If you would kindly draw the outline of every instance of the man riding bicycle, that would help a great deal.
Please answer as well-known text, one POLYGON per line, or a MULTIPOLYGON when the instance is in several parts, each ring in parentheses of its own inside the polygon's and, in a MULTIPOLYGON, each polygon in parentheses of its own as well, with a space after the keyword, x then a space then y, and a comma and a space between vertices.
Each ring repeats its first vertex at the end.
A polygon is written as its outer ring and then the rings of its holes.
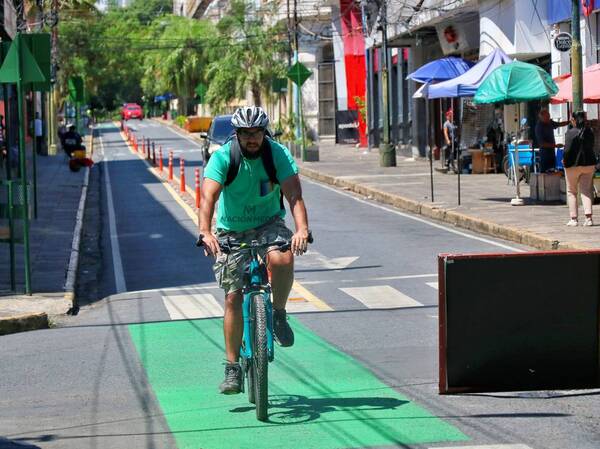
POLYGON ((291 346, 294 342, 294 334, 287 321, 285 306, 293 283, 293 256, 302 254, 307 248, 309 232, 307 215, 296 165, 288 149, 267 136, 268 116, 261 107, 244 107, 238 109, 232 117, 231 122, 235 130, 234 137, 213 154, 205 168, 201 204, 199 213, 200 237, 208 253, 217 257, 213 268, 218 282, 225 292, 224 333, 226 356, 225 378, 219 387, 222 394, 236 394, 242 391, 242 371, 239 361, 243 329, 242 309, 244 278, 244 269, 247 264, 248 252, 236 251, 226 254, 220 251, 219 240, 227 239, 234 244, 256 241, 274 242, 291 239, 291 251, 282 252, 269 247, 262 256, 270 272, 273 298, 273 327, 277 343, 282 346, 291 346), (285 215, 282 194, 289 204, 295 224, 295 234, 286 227, 283 219, 285 215), (212 220, 217 199, 219 203, 216 224, 216 235, 211 232, 212 220))

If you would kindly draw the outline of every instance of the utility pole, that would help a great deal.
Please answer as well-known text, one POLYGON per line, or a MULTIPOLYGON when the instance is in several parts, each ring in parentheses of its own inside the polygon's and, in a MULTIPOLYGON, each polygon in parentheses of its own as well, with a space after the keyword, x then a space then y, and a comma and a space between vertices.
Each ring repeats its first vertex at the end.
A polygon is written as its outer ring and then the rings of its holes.
POLYGON ((385 167, 396 166, 396 161, 395 148, 390 143, 390 132, 389 101, 388 68, 387 26, 387 7, 386 0, 382 0, 382 5, 380 15, 382 35, 382 46, 383 56, 381 60, 382 103, 383 125, 383 142, 380 148, 380 166, 385 167))
POLYGON ((580 34, 580 0, 572 0, 572 15, 571 30, 573 39, 571 53, 572 77, 573 107, 573 112, 582 111, 583 109, 583 91, 582 58, 582 50, 580 34))
POLYGON ((55 86, 57 74, 58 32, 58 0, 52 0, 51 9, 51 73, 50 88, 48 106, 48 124, 47 128, 48 142, 48 155, 57 155, 57 147, 56 143, 57 131, 56 108, 56 95, 55 86))

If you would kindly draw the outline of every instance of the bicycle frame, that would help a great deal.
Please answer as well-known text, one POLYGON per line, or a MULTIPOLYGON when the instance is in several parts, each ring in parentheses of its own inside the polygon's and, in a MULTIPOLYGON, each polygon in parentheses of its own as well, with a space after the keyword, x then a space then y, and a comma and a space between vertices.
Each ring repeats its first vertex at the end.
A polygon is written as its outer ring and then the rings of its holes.
POLYGON ((272 362, 274 358, 274 349, 272 308, 271 295, 271 287, 265 274, 266 270, 263 263, 259 262, 256 252, 252 250, 252 259, 249 265, 249 282, 243 291, 243 303, 242 307, 243 313, 243 344, 240 350, 241 357, 249 360, 253 358, 251 337, 253 334, 253 328, 254 318, 251 313, 251 298, 256 294, 262 294, 267 317, 267 349, 269 362, 272 362))

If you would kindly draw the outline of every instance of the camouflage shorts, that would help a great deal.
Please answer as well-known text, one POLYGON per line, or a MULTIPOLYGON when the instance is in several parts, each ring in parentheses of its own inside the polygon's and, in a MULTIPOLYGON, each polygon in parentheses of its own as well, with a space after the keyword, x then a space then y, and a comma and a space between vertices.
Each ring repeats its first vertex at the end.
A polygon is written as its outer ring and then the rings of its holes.
MULTIPOLYGON (((229 254, 222 253, 216 260, 213 269, 219 286, 225 290, 225 294, 238 290, 241 290, 244 285, 244 270, 249 263, 250 259, 250 254, 246 252, 235 251, 229 254)), ((249 243, 255 240, 260 241, 272 242, 290 240, 293 234, 291 230, 287 228, 283 219, 278 217, 257 228, 241 232, 235 232, 218 230, 216 236, 219 240, 226 237, 233 243, 249 243)), ((265 249, 260 256, 264 258, 269 249, 265 249)))

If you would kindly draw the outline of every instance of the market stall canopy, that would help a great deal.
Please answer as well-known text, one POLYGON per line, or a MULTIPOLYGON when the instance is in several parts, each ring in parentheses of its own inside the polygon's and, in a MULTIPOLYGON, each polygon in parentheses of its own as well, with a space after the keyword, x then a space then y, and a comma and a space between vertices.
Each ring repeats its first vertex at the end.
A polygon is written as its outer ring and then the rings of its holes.
POLYGON ((478 104, 487 103, 514 103, 525 102, 535 100, 548 100, 558 92, 558 87, 547 72, 540 67, 535 65, 519 61, 515 61, 510 63, 502 65, 493 70, 491 74, 484 80, 476 92, 474 99, 474 103, 478 104))
MULTIPOLYGON (((596 64, 588 67, 583 71, 583 103, 600 103, 600 64, 596 64)), ((559 89, 558 93, 551 98, 551 104, 559 104, 573 101, 572 84, 572 77, 570 73, 565 75, 562 75, 554 79, 559 89)))
POLYGON ((478 88, 484 80, 490 75, 493 70, 501 65, 509 63, 512 61, 500 48, 495 50, 463 74, 455 78, 430 86, 428 93, 428 99, 455 97, 469 97, 474 96, 478 88))
POLYGON ((444 81, 458 77, 470 69, 475 63, 456 57, 452 56, 450 57, 446 57, 430 62, 421 67, 407 76, 408 79, 422 83, 427 83, 444 81))
POLYGON ((428 95, 428 90, 430 87, 429 83, 424 83, 420 88, 416 90, 412 97, 412 98, 417 99, 418 99, 422 98, 427 99, 428 95))

